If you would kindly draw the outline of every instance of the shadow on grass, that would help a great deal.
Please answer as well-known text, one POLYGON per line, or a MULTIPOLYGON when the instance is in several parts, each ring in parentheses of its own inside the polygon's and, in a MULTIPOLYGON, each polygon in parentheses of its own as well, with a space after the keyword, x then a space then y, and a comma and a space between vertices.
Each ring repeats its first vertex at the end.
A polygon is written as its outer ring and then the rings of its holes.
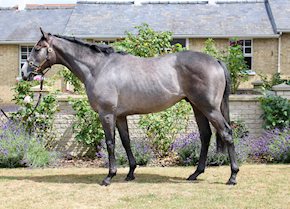
MULTIPOLYGON (((31 176, 0 176, 0 181, 15 180, 26 180, 44 183, 42 182, 51 183, 61 183, 68 184, 72 183, 93 184, 100 184, 103 179, 106 175, 105 173, 103 174, 82 174, 78 175, 78 174, 56 175, 31 176)), ((185 178, 165 176, 154 174, 135 174, 136 179, 132 182, 137 183, 197 183, 203 180, 189 181, 188 182, 185 178)), ((121 174, 120 174, 113 178, 112 183, 126 183, 128 182, 124 180, 126 176, 127 175, 121 174)))

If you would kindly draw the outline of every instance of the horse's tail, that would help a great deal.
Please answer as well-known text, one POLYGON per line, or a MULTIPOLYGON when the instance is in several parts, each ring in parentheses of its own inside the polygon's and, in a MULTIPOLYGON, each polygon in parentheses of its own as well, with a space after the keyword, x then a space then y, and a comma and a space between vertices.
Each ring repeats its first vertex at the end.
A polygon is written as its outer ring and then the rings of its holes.
MULTIPOLYGON (((230 121, 229 106, 229 97, 231 90, 231 80, 229 72, 224 62, 220 61, 218 61, 222 67, 223 68, 226 82, 223 98, 221 105, 221 111, 227 123, 230 125, 230 121)), ((217 150, 217 152, 225 152, 226 150, 226 145, 219 134, 217 132, 216 136, 217 150)))

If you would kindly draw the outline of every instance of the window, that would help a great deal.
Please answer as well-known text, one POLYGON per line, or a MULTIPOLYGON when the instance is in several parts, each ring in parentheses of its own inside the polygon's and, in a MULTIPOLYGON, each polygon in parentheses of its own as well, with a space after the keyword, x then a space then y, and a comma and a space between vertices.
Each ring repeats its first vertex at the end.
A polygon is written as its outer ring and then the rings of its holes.
POLYGON ((188 39, 184 38, 173 38, 172 42, 171 40, 171 45, 174 45, 178 43, 182 45, 182 47, 186 48, 188 45, 188 39))
POLYGON ((31 52, 33 48, 33 46, 20 46, 20 68, 19 72, 26 61, 29 56, 29 55, 31 52))
POLYGON ((243 54, 245 58, 245 60, 247 64, 250 71, 252 70, 252 40, 240 40, 240 44, 241 44, 243 50, 243 54))

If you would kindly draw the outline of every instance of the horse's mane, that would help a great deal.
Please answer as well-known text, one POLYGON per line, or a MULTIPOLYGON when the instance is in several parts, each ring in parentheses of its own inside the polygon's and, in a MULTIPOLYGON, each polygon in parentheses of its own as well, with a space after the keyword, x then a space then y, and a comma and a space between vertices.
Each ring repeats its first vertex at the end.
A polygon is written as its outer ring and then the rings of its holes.
POLYGON ((91 43, 83 41, 80 39, 74 37, 58 35, 53 35, 56 37, 64 39, 74 43, 76 43, 80 45, 85 46, 93 50, 98 53, 103 53, 105 55, 109 55, 113 53, 117 53, 123 55, 128 54, 125 52, 116 52, 113 47, 110 46, 105 44, 99 44, 91 43))

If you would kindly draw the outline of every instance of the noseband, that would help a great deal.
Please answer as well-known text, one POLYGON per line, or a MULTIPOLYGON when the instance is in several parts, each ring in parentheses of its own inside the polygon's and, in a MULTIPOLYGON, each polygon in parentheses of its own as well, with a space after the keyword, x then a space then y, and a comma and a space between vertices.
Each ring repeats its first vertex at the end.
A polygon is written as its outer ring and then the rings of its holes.
POLYGON ((48 69, 50 69, 52 65, 50 62, 49 54, 53 52, 53 49, 51 47, 47 47, 47 51, 46 58, 38 65, 33 62, 34 61, 29 61, 27 60, 28 63, 30 67, 34 69, 35 70, 31 73, 44 75, 48 70, 45 72, 42 72, 45 70, 41 70, 43 66, 47 63, 49 64, 49 65, 48 69))

